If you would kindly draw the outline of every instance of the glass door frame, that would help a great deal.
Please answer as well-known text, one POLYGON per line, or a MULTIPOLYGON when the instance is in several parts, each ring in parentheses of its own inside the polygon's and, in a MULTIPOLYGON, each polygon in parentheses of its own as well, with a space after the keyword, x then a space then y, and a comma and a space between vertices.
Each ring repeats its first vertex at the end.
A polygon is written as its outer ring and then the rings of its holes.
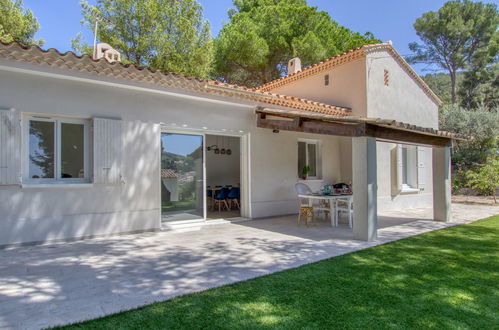
MULTIPOLYGON (((207 211, 206 180, 206 149, 205 144, 206 138, 206 134, 195 131, 187 130, 177 130, 161 127, 159 136, 160 142, 163 134, 170 134, 187 135, 200 136, 202 139, 202 169, 203 173, 202 177, 203 183, 202 189, 203 211, 201 220, 195 218, 187 220, 179 220, 173 222, 192 221, 206 221, 207 217, 207 211)), ((160 224, 161 222, 162 213, 161 186, 162 182, 160 182, 159 196, 160 210, 160 224)), ((159 156, 160 172, 161 174, 161 159, 162 151, 160 146, 159 156)))
MULTIPOLYGON (((161 142, 161 134, 164 133, 201 136, 203 145, 203 162, 202 166, 203 172, 203 203, 204 207, 202 219, 182 220, 176 221, 174 222, 190 221, 199 221, 206 222, 208 209, 207 199, 206 160, 206 135, 214 135, 234 137, 239 138, 240 148, 240 169, 239 167, 241 182, 241 217, 251 218, 251 211, 250 174, 250 134, 229 134, 223 131, 218 131, 212 130, 208 131, 192 129, 186 129, 172 128, 164 125, 160 125, 159 139, 161 142)), ((161 225, 161 184, 159 187, 160 223, 161 225)), ((159 162, 161 170, 161 155, 162 151, 160 146, 159 151, 159 162)))

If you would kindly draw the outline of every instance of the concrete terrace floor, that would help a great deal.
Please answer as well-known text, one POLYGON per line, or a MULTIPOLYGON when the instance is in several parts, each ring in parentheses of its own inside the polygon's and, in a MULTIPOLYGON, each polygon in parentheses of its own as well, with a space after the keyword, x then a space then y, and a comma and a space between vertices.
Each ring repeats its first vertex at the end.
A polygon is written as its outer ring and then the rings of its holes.
POLYGON ((431 211, 425 209, 386 213, 379 216, 379 241, 371 243, 353 240, 350 229, 345 225, 333 229, 326 220, 314 227, 296 226, 296 216, 280 217, 220 225, 207 225, 195 230, 180 232, 160 232, 118 236, 65 243, 0 250, 0 328, 33 329, 66 324, 98 317, 177 296, 247 279, 313 262, 430 231, 487 217, 499 213, 499 207, 455 204, 453 208, 453 223, 442 223, 430 221, 431 211))

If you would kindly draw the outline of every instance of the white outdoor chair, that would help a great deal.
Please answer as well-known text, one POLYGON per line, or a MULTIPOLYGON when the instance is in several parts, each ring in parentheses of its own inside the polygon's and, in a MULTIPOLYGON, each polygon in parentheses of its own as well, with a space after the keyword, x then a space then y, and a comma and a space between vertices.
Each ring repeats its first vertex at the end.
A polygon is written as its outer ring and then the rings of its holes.
POLYGON ((313 193, 309 186, 303 183, 296 183, 295 186, 296 193, 299 195, 302 194, 311 194, 313 193))
MULTIPOLYGON (((308 226, 309 224, 309 219, 313 222, 315 222, 314 211, 314 207, 310 205, 309 204, 308 200, 302 199, 304 198, 299 198, 300 202, 299 210, 298 215, 298 226, 300 223, 301 217, 304 216, 306 225, 308 226)), ((297 195, 309 194, 313 193, 309 186, 305 184, 301 183, 297 183, 296 185, 295 183, 295 188, 297 195)))
POLYGON ((338 225, 338 223, 339 217, 341 213, 346 213, 348 217, 348 219, 349 227, 352 228, 353 208, 353 203, 352 198, 338 198, 336 202, 336 206, 335 211, 337 212, 336 221, 336 225, 338 225))
MULTIPOLYGON (((313 194, 313 192, 309 186, 303 183, 295 183, 295 188, 297 195, 312 194, 313 194)), ((313 212, 324 212, 324 215, 327 219, 327 215, 330 211, 329 205, 324 205, 318 204, 320 205, 315 204, 317 205, 312 205, 313 209, 313 212)), ((304 201, 301 197, 300 200, 300 210, 301 212, 301 207, 307 206, 311 206, 308 201, 304 201), (305 202, 306 204, 303 203, 305 202)))

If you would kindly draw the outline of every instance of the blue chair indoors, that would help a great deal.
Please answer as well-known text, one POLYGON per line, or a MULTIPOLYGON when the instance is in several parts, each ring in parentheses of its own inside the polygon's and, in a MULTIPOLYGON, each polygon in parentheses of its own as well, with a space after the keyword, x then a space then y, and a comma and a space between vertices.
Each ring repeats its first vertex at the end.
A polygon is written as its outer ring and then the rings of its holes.
POLYGON ((207 201, 210 208, 211 210, 213 207, 213 191, 210 186, 208 186, 206 192, 207 201))
POLYGON ((231 188, 228 194, 227 198, 230 209, 232 209, 232 205, 235 204, 236 208, 240 210, 240 206, 239 202, 240 198, 240 188, 238 187, 234 187, 232 188, 231 188))
POLYGON ((227 188, 223 188, 216 193, 214 198, 215 202, 215 207, 219 206, 218 207, 218 211, 220 212, 222 210, 220 209, 224 207, 228 210, 229 210, 229 206, 227 202, 227 198, 229 193, 229 189, 227 188))

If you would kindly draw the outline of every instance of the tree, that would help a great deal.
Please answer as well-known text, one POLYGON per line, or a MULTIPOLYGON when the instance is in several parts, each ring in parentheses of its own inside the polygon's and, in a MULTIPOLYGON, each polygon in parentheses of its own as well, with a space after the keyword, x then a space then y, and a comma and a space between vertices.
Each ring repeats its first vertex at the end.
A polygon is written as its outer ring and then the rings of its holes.
POLYGON ((458 94, 461 106, 469 110, 470 110, 480 107, 491 109, 499 108, 499 63, 495 63, 484 68, 473 68, 463 73, 463 77, 462 82, 459 86, 458 94))
MULTIPOLYGON (((442 100, 445 105, 451 104, 451 84, 449 74, 442 72, 437 73, 429 73, 421 77, 428 85, 435 94, 442 100)), ((464 72, 458 72, 456 78, 457 84, 460 85, 463 79, 464 72)))
POLYGON ((470 170, 466 174, 467 177, 471 186, 472 187, 479 190, 483 193, 488 195, 492 195, 496 204, 497 202, 496 195, 496 191, 499 187, 499 158, 496 154, 487 158, 486 164, 475 171, 470 170))
POLYGON ((478 64, 483 66, 497 55, 497 47, 489 48, 495 45, 492 41, 497 39, 497 29, 499 22, 499 16, 497 12, 497 6, 493 4, 486 4, 469 0, 455 0, 446 2, 437 12, 431 11, 423 14, 413 25, 423 44, 411 43, 408 47, 416 54, 407 58, 412 63, 423 62, 437 65, 440 68, 448 71, 451 79, 451 104, 457 104, 457 85, 456 76, 458 71, 478 64))
POLYGON ((0 41, 7 42, 16 41, 22 44, 29 45, 37 45, 42 46, 44 42, 42 39, 34 39, 34 36, 40 27, 33 13, 28 9, 24 10, 23 1, 21 0, 0 0, 0 41))
MULTIPOLYGON (((109 44, 122 53, 123 62, 146 66, 164 71, 179 73, 199 77, 207 77, 211 69, 212 57, 212 44, 209 23, 203 19, 202 8, 196 0, 97 0, 96 6, 91 7, 82 1, 83 24, 89 28, 93 29, 96 17, 100 18, 100 27, 97 34, 98 39, 109 44)), ((73 41, 73 49, 87 53, 91 48, 87 45, 81 43, 78 36, 73 41)))
POLYGON ((441 129, 475 137, 469 141, 461 141, 457 142, 453 149, 453 153, 452 162, 455 167, 463 169, 468 169, 478 165, 484 164, 489 156, 495 153, 498 147, 499 137, 499 109, 494 109, 490 110, 486 109, 475 109, 473 112, 459 107, 447 106, 442 109, 440 116, 440 125, 441 129))
POLYGON ((300 57, 303 65, 308 65, 364 44, 378 42, 370 33, 361 35, 339 25, 324 11, 318 11, 316 7, 309 6, 305 0, 234 0, 235 9, 229 10, 230 22, 224 25, 215 41, 215 77, 223 81, 248 86, 257 86, 282 76, 286 73, 288 60, 295 56, 300 57))

